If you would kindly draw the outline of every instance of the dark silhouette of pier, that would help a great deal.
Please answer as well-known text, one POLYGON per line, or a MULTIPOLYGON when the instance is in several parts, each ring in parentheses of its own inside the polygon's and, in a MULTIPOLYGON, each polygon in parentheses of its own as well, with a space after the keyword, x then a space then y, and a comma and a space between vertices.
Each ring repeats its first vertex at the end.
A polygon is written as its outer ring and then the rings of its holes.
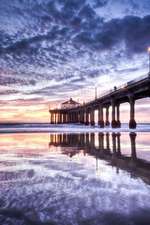
POLYGON ((49 110, 50 114, 50 123, 53 124, 70 123, 90 125, 95 126, 95 110, 98 110, 98 123, 101 128, 111 125, 113 129, 121 126, 120 115, 120 105, 127 102, 130 106, 130 113, 129 128, 136 128, 135 111, 135 101, 143 98, 150 97, 150 74, 142 77, 140 77, 125 84, 119 87, 114 86, 114 89, 104 93, 104 94, 89 102, 83 104, 79 106, 66 109, 58 108, 49 110), (111 116, 112 120, 110 121, 109 117, 109 113, 110 105, 112 108, 112 114, 111 116), (104 122, 104 109, 105 107, 106 117, 105 115, 106 120, 104 122))
POLYGON ((111 166, 116 168, 116 171, 118 174, 120 169, 124 170, 130 173, 132 177, 140 177, 145 182, 150 184, 150 176, 149 172, 150 168, 150 162, 143 159, 137 158, 136 141, 136 133, 134 132, 129 133, 130 151, 130 155, 125 155, 121 148, 121 133, 105 133, 99 132, 97 138, 95 133, 82 133, 78 134, 62 133, 63 134, 55 133, 57 134, 51 133, 50 138, 49 147, 61 147, 62 153, 72 157, 78 154, 82 151, 84 155, 90 155, 96 158, 96 169, 98 169, 98 161, 99 159, 107 161, 111 166))

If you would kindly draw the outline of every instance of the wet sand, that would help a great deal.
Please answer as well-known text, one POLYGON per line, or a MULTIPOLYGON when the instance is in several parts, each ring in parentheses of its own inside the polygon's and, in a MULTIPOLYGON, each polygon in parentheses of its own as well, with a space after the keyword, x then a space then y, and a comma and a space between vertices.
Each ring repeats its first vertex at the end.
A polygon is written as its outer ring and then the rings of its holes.
POLYGON ((9 224, 20 225, 45 224, 82 225, 113 225, 149 225, 150 215, 150 133, 135 133, 103 132, 77 133, 66 133, 13 133, 0 135, 0 224, 4 225, 9 224))

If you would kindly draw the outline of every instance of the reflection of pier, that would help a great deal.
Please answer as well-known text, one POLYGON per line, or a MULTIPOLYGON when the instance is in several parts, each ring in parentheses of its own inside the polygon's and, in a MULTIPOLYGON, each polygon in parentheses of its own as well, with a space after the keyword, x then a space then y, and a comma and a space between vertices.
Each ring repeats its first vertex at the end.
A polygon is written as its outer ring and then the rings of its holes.
POLYGON ((130 171, 132 176, 139 176, 145 180, 146 182, 150 182, 150 176, 149 171, 150 167, 150 163, 144 160, 137 158, 136 149, 136 133, 132 132, 129 135, 130 147, 131 153, 130 151, 130 156, 127 156, 122 153, 121 148, 121 134, 119 133, 111 133, 113 134, 107 133, 98 133, 98 136, 94 133, 72 134, 50 134, 50 139, 49 146, 61 146, 62 148, 62 153, 68 155, 72 157, 73 155, 78 154, 80 150, 83 150, 85 155, 86 154, 96 157, 96 164, 97 166, 97 161, 98 159, 102 159, 108 161, 112 166, 116 167, 118 173, 119 169, 122 169, 127 170, 129 173, 130 171))

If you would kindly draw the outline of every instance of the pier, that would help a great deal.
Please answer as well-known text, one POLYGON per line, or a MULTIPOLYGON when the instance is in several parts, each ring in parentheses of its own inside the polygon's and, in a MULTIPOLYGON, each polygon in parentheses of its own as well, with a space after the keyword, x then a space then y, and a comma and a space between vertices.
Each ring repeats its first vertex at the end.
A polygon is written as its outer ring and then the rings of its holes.
POLYGON ((130 109, 130 113, 129 128, 136 128, 135 109, 135 101, 143 98, 150 97, 150 74, 143 76, 128 82, 125 84, 108 91, 99 96, 91 101, 85 103, 71 108, 57 108, 49 110, 50 116, 50 124, 62 124, 66 123, 81 124, 95 126, 95 111, 98 110, 98 123, 99 127, 103 128, 103 127, 111 125, 112 128, 117 128, 121 127, 120 114, 120 105, 124 103, 129 103, 130 109), (111 122, 110 119, 110 107, 112 108, 111 113, 111 122), (104 119, 104 108, 106 113, 105 118, 105 122, 104 119))

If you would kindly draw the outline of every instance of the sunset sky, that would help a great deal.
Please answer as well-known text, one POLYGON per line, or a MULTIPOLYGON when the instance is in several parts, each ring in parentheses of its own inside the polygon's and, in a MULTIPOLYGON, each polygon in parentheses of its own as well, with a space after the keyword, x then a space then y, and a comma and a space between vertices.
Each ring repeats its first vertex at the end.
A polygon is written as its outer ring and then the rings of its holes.
MULTIPOLYGON (((94 90, 96 86, 99 94, 113 87, 124 83, 137 77, 148 73, 148 58, 147 47, 150 46, 150 0, 61 0, 0 0, 0 111, 0 122, 9 122, 13 121, 24 122, 48 122, 49 118, 48 109, 71 97, 81 102, 90 99, 94 97, 94 90)), ((144 122, 150 122, 149 118, 150 110, 150 99, 138 101, 136 105, 137 121, 144 122)), ((122 116, 125 121, 128 116, 128 109, 127 104, 122 106, 122 116)))

